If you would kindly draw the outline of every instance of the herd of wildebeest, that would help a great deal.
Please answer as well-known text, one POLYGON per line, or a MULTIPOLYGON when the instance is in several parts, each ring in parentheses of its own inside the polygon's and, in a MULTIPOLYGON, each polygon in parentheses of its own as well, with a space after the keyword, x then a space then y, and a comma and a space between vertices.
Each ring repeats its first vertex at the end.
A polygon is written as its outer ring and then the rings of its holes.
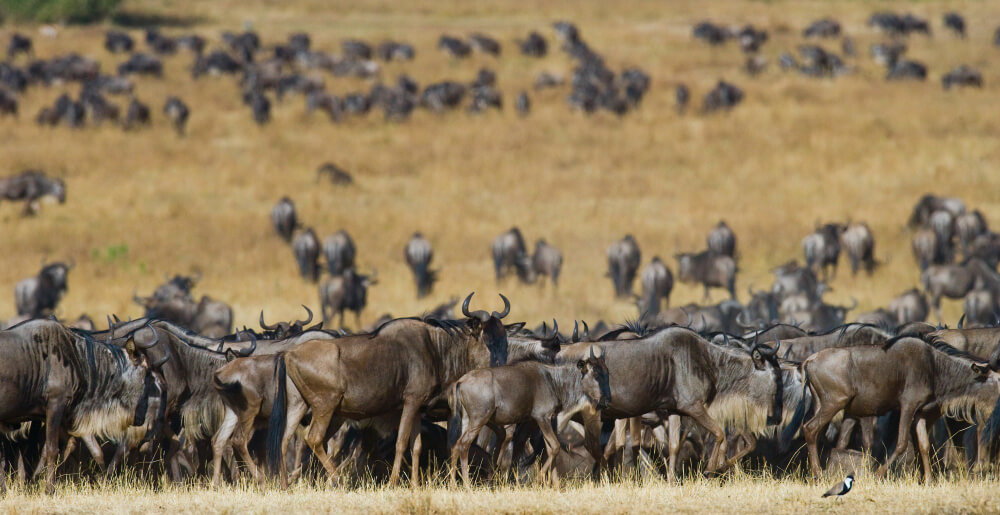
MULTIPOLYGON (((299 219, 292 198, 282 198, 269 213, 277 245, 288 244, 300 277, 318 284, 322 321, 306 306, 304 320, 268 322, 261 311, 258 329, 234 327, 232 307, 215 298, 192 295, 199 276, 174 275, 147 296, 133 296, 146 313, 136 321, 107 316, 108 329, 98 330, 86 314, 69 324, 55 317, 74 263, 52 262, 15 286, 17 314, 0 333, 0 480, 39 478, 51 492, 58 472, 87 477, 119 474, 126 466, 139 478, 179 481, 211 475, 212 484, 241 480, 244 468, 256 482, 277 481, 283 488, 300 478, 328 477, 336 483, 371 478, 396 484, 405 473, 414 484, 446 464, 451 481, 488 481, 531 476, 558 484, 559 477, 641 467, 673 479, 683 470, 716 474, 736 466, 790 474, 802 467, 819 476, 824 465, 860 455, 882 475, 916 461, 926 481, 939 468, 988 466, 994 458, 1000 405, 1000 235, 991 231, 983 215, 959 199, 928 194, 918 200, 908 221, 920 285, 902 293, 886 307, 847 319, 856 306, 829 305, 823 297, 844 253, 853 274, 878 275, 874 233, 864 221, 822 223, 802 239, 804 264, 794 259, 774 268, 772 288, 748 291, 742 303, 736 284, 740 256, 736 233, 722 220, 708 232, 705 250, 676 254, 674 271, 658 255, 644 263, 637 239, 628 234, 607 249, 607 273, 614 298, 636 303, 636 318, 620 324, 596 321, 528 328, 507 319, 511 305, 502 294, 500 311, 471 308, 473 294, 413 317, 383 316, 366 328, 359 320, 377 276, 358 269, 357 247, 346 229, 323 238, 299 219), (704 286, 706 304, 669 305, 675 280, 704 286), (955 329, 941 326, 940 299, 964 299, 964 314, 955 329), (713 287, 725 290, 729 299, 708 305, 713 287), (345 327, 345 310, 356 314, 353 329, 345 327)), ((424 88, 404 76, 393 87, 377 83, 370 92, 335 97, 301 70, 322 69, 337 75, 378 76, 376 60, 412 60, 415 51, 408 43, 344 41, 342 57, 313 50, 305 33, 265 50, 255 32, 223 35, 224 48, 208 51, 201 36, 168 36, 148 30, 145 41, 153 54, 134 52, 114 76, 102 75, 96 62, 75 54, 16 66, 20 54, 32 55, 31 39, 14 34, 0 70, 0 110, 16 111, 16 94, 31 85, 80 81, 79 99, 64 96, 38 114, 39 123, 75 125, 120 117, 103 95, 134 94, 130 74, 162 75, 161 59, 185 48, 195 54, 192 76, 237 74, 243 97, 260 124, 269 119, 270 96, 297 92, 335 120, 380 106, 388 119, 404 119, 418 104, 438 112, 468 102, 473 111, 501 105, 492 71, 481 71, 472 85, 445 81, 424 88)), ((587 112, 602 107, 621 114, 638 105, 649 86, 649 76, 635 67, 616 74, 583 42, 575 26, 562 22, 554 25, 566 51, 577 61, 569 102, 587 112)), ((541 237, 530 252, 523 233, 514 226, 489 244, 496 281, 559 285, 564 254, 541 237)), ((0 200, 24 202, 24 215, 37 215, 42 197, 66 201, 66 183, 35 169, 0 179, 0 200)), ((431 293, 440 274, 431 239, 418 232, 401 245, 419 299, 431 293)), ((705 22, 693 34, 715 45, 736 38, 745 52, 756 53, 768 34, 749 26, 737 32, 705 22)), ((802 46, 803 65, 790 56, 781 62, 810 75, 837 74, 844 70, 839 56, 802 46)), ((480 33, 464 39, 443 35, 439 46, 458 60, 473 50, 499 56, 501 43, 480 33)), ((927 22, 908 15, 876 14, 870 22, 896 37, 930 30, 927 22)), ((705 109, 737 104, 743 93, 722 82, 705 97, 705 109)), ((127 32, 108 31, 105 46, 110 52, 133 52, 136 43, 127 32)), ((163 110, 182 134, 189 110, 182 100, 171 97, 163 110)), ((148 122, 150 109, 133 97, 123 121, 126 128, 148 122)), ((517 43, 525 56, 545 56, 549 44, 538 32, 517 43)), ((840 37, 839 23, 825 18, 807 28, 804 37, 840 37)), ((352 175, 328 162, 317 170, 336 184, 352 184, 352 175)), ((889 76, 900 65, 905 45, 893 38, 889 76)), ((963 18, 950 12, 945 26, 963 35, 963 18)), ((515 104, 526 115, 531 102, 524 93, 515 104)), ((558 85, 562 80, 548 73, 538 84, 558 85)), ((687 104, 687 88, 677 89, 679 107, 687 104)), ((853 55, 853 43, 844 38, 844 54, 853 55)))

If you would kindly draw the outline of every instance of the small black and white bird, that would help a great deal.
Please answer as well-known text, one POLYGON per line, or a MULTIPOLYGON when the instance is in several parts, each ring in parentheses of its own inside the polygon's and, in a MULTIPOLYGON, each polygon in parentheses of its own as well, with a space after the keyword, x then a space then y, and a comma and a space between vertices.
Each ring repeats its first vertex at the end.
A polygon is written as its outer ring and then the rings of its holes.
POLYGON ((826 492, 822 497, 838 496, 842 496, 846 494, 851 490, 854 480, 853 473, 846 476, 844 481, 835 485, 826 492))

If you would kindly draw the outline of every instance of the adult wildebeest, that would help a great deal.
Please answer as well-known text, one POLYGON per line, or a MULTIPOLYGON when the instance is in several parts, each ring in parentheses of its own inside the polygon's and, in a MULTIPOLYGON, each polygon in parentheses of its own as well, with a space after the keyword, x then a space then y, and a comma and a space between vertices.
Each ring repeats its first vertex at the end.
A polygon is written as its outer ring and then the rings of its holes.
POLYGON ((684 113, 690 100, 690 92, 688 88, 685 84, 678 84, 675 89, 675 107, 678 113, 684 113))
POLYGON ((443 35, 438 39, 438 48, 454 58, 463 58, 468 56, 471 52, 471 47, 460 39, 454 37, 443 35))
POLYGON ((640 275, 640 282, 642 293, 637 302, 640 318, 647 317, 654 317, 659 314, 661 306, 664 302, 669 306, 669 297, 672 290, 674 281, 672 273, 659 256, 655 256, 652 260, 642 271, 640 275))
POLYGON ((515 226, 493 240, 491 246, 495 275, 498 282, 513 270, 522 278, 528 274, 530 266, 527 257, 527 249, 521 231, 515 226))
POLYGON ((930 345, 916 338, 904 337, 890 340, 886 344, 822 350, 802 363, 803 374, 813 395, 815 415, 803 425, 803 434, 807 443, 811 472, 817 477, 821 472, 817 443, 818 434, 836 414, 843 409, 845 416, 858 417, 881 416, 895 409, 900 409, 899 432, 894 451, 878 469, 877 474, 883 477, 895 460, 905 452, 909 444, 911 431, 915 429, 925 482, 931 479, 929 430, 942 415, 965 419, 985 420, 992 411, 1000 393, 1000 375, 990 369, 989 364, 944 344, 930 345))
POLYGON ((415 232, 404 248, 404 257, 413 274, 416 285, 418 298, 422 298, 430 293, 437 278, 437 270, 431 270, 430 267, 434 254, 430 241, 425 238, 420 232, 415 232))
POLYGON ((295 206, 292 200, 287 196, 281 198, 278 202, 272 209, 270 214, 272 225, 279 236, 287 242, 291 241, 294 231, 299 226, 295 206))
POLYGON ((367 303, 367 288, 377 283, 377 271, 369 275, 362 275, 357 273, 354 268, 349 268, 341 274, 333 276, 320 285, 319 291, 322 315, 324 325, 329 327, 329 323, 333 320, 334 316, 340 314, 340 326, 344 327, 344 310, 354 311, 356 324, 360 327, 360 313, 365 307, 367 303))
POLYGON ((125 117, 122 123, 123 130, 128 131, 141 126, 148 126, 151 121, 149 107, 134 97, 130 102, 127 108, 125 117))
POLYGON ((912 228, 925 226, 934 212, 940 210, 944 210, 950 212, 953 216, 958 216, 966 211, 966 207, 963 201, 957 198, 947 197, 940 197, 930 194, 925 194, 915 205, 907 224, 912 228))
POLYGON ((32 41, 30 38, 19 33, 13 33, 10 37, 6 51, 7 58, 12 61, 20 54, 29 55, 27 56, 33 55, 33 46, 32 41))
POLYGON ((971 87, 982 88, 983 84, 983 78, 981 72, 966 65, 962 65, 953 69, 943 76, 941 80, 943 89, 948 91, 953 87, 971 87))
POLYGON ((120 53, 131 52, 134 46, 134 42, 133 38, 124 32, 113 30, 106 31, 104 45, 105 49, 113 53, 120 53))
POLYGON ((468 311, 472 294, 461 305, 465 320, 446 322, 433 320, 403 319, 384 324, 375 333, 342 338, 334 341, 317 341, 302 343, 277 358, 277 390, 268 433, 268 454, 272 470, 280 467, 282 487, 287 487, 287 475, 283 463, 289 440, 307 412, 311 410, 311 420, 303 438, 335 482, 339 474, 325 448, 326 437, 332 418, 364 419, 382 415, 399 416, 395 455, 389 482, 392 486, 398 482, 404 453, 412 446, 411 481, 417 482, 421 440, 417 428, 418 413, 463 375, 472 369, 506 364, 508 351, 507 336, 502 320, 509 312, 510 303, 503 297, 505 307, 502 312, 468 311))
POLYGON ((981 327, 990 327, 1000 325, 1000 303, 998 303, 997 293, 991 289, 982 287, 973 289, 965 295, 963 306, 963 316, 964 324, 959 327, 960 329, 966 327, 974 328, 981 327))
POLYGON ((295 259, 298 265, 300 275, 304 278, 310 281, 315 282, 319 279, 320 271, 318 259, 320 251, 320 243, 313 229, 310 227, 299 233, 292 241, 292 248, 295 259))
POLYGON ((958 215, 955 219, 955 233, 957 237, 963 253, 968 256, 976 239, 980 236, 989 232, 988 226, 982 214, 978 209, 958 215))
POLYGON ((803 32, 803 37, 832 38, 840 37, 841 32, 841 26, 839 22, 832 18, 824 18, 811 23, 803 32))
POLYGON ((24 217, 37 213, 39 199, 45 196, 54 196, 61 205, 66 202, 66 186, 62 179, 49 178, 44 172, 36 170, 27 170, 18 174, 4 178, 0 178, 0 200, 17 201, 25 202, 23 213, 24 217))
POLYGON ((223 302, 204 296, 197 302, 190 294, 196 279, 182 276, 177 276, 156 289, 153 295, 145 298, 134 295, 133 301, 145 308, 144 317, 169 321, 207 337, 221 337, 231 333, 233 316, 232 308, 223 302))
POLYGON ((641 261, 641 251, 634 237, 627 233, 623 239, 612 244, 607 250, 608 266, 608 276, 613 282, 616 297, 623 298, 632 296, 632 286, 641 261))
POLYGON ((930 266, 922 272, 921 279, 924 289, 930 297, 932 306, 939 321, 941 320, 940 301, 942 297, 957 299, 964 298, 966 294, 978 286, 987 288, 1000 289, 1000 276, 983 261, 973 257, 959 264, 930 266))
POLYGON ((825 224, 816 228, 815 232, 805 237, 802 241, 802 246, 805 257, 806 266, 814 270, 817 275, 821 275, 825 281, 836 275, 836 271, 841 249, 840 244, 840 236, 844 230, 844 226, 839 224, 825 224), (832 268, 832 274, 827 270, 832 268))
POLYGON ((455 485, 455 473, 460 458, 462 478, 466 486, 470 486, 469 467, 469 450, 484 426, 489 425, 501 442, 497 449, 503 450, 513 434, 504 432, 502 426, 534 421, 543 435, 548 458, 539 471, 539 478, 549 477, 553 487, 559 487, 558 471, 552 467, 561 448, 558 435, 572 416, 583 410, 600 411, 611 401, 608 369, 602 356, 596 356, 592 347, 589 356, 577 361, 575 365, 550 365, 532 361, 526 361, 499 367, 474 370, 466 374, 454 384, 449 393, 453 416, 449 425, 449 438, 452 442, 451 481, 455 485))
POLYGON ((353 178, 351 174, 345 170, 330 162, 325 162, 317 168, 317 177, 321 179, 324 175, 333 185, 349 185, 353 183, 353 178))
POLYGON ((797 306, 793 308, 787 307, 789 298, 782 305, 782 322, 798 325, 804 329, 814 332, 824 332, 844 324, 848 312, 856 308, 858 303, 855 298, 851 306, 833 305, 820 301, 804 306, 797 306))
POLYGON ((704 298, 708 299, 710 295, 710 287, 724 288, 729 292, 732 299, 736 299, 735 288, 735 282, 737 267, 734 259, 727 255, 719 255, 706 250, 699 253, 682 253, 674 255, 678 262, 678 280, 682 282, 699 283, 704 286, 704 298))
POLYGON ((911 245, 912 250, 914 257, 922 271, 927 269, 930 265, 941 265, 949 263, 954 259, 953 254, 952 247, 948 241, 942 241, 934 230, 928 227, 924 227, 917 230, 914 234, 911 245))
POLYGON ((15 298, 18 315, 27 316, 33 318, 40 318, 52 314, 68 288, 67 277, 72 264, 59 263, 45 264, 37 276, 24 279, 17 283, 15 290, 15 298))
POLYGON ((957 35, 962 38, 965 38, 966 34, 966 25, 965 20, 958 12, 948 12, 943 15, 943 23, 945 27, 953 31, 957 35))
POLYGON ((177 97, 172 96, 167 98, 163 110, 164 114, 170 119, 173 124, 174 128, 178 135, 183 136, 185 132, 186 124, 190 113, 187 105, 177 97))
POLYGON ((744 94, 740 88, 726 82, 720 80, 715 87, 706 94, 703 101, 703 112, 710 113, 720 110, 729 110, 736 106, 743 100, 744 94))
POLYGON ((714 229, 710 231, 707 237, 707 249, 716 254, 729 256, 735 258, 736 256, 736 238, 735 234, 725 221, 720 221, 714 229))
POLYGON ((922 322, 926 321, 929 311, 929 306, 925 295, 916 288, 904 292, 891 301, 889 306, 889 310, 894 316, 896 325, 903 325, 915 322, 922 322))
POLYGON ((863 266, 868 275, 872 273, 878 264, 874 257, 874 252, 875 242, 871 231, 866 222, 855 222, 853 223, 848 223, 840 236, 841 243, 849 259, 851 266, 852 275, 856 275, 859 268, 863 266))
POLYGON ((800 266, 797 261, 793 260, 771 270, 775 275, 775 280, 770 290, 783 300, 791 296, 798 295, 804 296, 810 303, 819 301, 825 287, 817 278, 815 274, 810 268, 800 266))
POLYGON ((747 329, 752 328, 762 328, 770 326, 779 322, 780 318, 780 311, 781 300, 780 296, 776 293, 768 291, 753 291, 752 286, 747 291, 750 298, 743 310, 739 321, 740 325, 747 329))
POLYGON ((537 32, 532 31, 525 40, 517 40, 517 43, 523 55, 534 57, 544 57, 547 53, 548 48, 546 39, 537 32))
POLYGON ((0 352, 4 357, 0 372, 0 424, 8 428, 26 421, 45 422, 45 434, 41 462, 45 469, 45 489, 52 494, 59 453, 59 443, 62 436, 121 438, 129 426, 145 424, 146 406, 151 390, 145 387, 149 381, 154 381, 145 362, 129 353, 124 346, 96 341, 83 334, 70 331, 57 322, 46 320, 31 320, 0 333, 0 352))
POLYGON ((353 240, 346 230, 342 229, 336 233, 325 238, 323 242, 323 253, 327 264, 327 268, 331 275, 340 275, 345 271, 355 266, 356 248, 353 240))
POLYGON ((10 115, 17 117, 18 115, 18 100, 14 92, 8 91, 6 89, 0 88, 0 117, 10 115))
POLYGON ((308 317, 304 320, 297 320, 294 322, 279 322, 271 325, 265 324, 263 310, 260 311, 259 324, 262 329, 273 334, 273 339, 281 340, 289 337, 296 336, 304 331, 305 326, 309 324, 313 319, 313 313, 306 305, 301 306, 306 310, 308 317))
POLYGON ((515 108, 520 117, 524 117, 530 114, 531 108, 531 103, 530 99, 525 91, 521 91, 516 98, 515 103, 515 108))
POLYGON ((532 279, 534 280, 541 276, 545 276, 550 278, 554 286, 558 286, 558 281, 563 261, 562 253, 555 247, 547 243, 543 237, 536 241, 534 252, 531 259, 531 263, 532 279))
POLYGON ((490 37, 480 33, 473 33, 468 38, 470 46, 477 51, 495 56, 499 56, 501 53, 501 46, 498 41, 490 37))

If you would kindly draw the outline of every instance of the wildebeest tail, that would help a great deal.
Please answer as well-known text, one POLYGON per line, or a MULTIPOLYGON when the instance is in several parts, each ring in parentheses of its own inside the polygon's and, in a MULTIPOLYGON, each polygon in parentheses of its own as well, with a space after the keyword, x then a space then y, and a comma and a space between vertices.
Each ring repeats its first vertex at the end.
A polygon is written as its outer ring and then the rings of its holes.
POLYGON ((808 375, 806 367, 808 361, 802 364, 803 382, 803 389, 800 401, 788 425, 781 432, 779 443, 779 452, 783 454, 787 452, 791 443, 802 424, 805 418, 807 412, 810 408, 811 400, 808 389, 808 375))
POLYGON ((287 415, 286 368, 284 353, 275 356, 275 375, 276 389, 267 434, 267 456, 268 466, 272 474, 276 474, 282 464, 282 443, 287 415))
POLYGON ((452 386, 450 398, 448 399, 452 414, 448 424, 448 444, 449 448, 453 448, 462 433, 462 421, 461 406, 458 400, 459 381, 452 386))
POLYGON ((980 445, 984 442, 988 443, 992 442, 997 435, 998 430, 1000 430, 1000 398, 998 398, 997 403, 994 408, 991 415, 985 424, 983 435, 983 439, 980 445))

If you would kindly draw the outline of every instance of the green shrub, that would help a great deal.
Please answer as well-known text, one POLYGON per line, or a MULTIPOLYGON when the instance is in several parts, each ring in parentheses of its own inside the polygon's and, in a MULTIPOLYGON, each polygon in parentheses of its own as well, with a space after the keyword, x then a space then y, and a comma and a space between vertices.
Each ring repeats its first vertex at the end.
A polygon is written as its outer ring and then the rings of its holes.
POLYGON ((55 22, 78 23, 87 23, 100 20, 111 14, 122 0, 0 0, 0 19, 5 21, 34 22, 50 23, 55 22))

